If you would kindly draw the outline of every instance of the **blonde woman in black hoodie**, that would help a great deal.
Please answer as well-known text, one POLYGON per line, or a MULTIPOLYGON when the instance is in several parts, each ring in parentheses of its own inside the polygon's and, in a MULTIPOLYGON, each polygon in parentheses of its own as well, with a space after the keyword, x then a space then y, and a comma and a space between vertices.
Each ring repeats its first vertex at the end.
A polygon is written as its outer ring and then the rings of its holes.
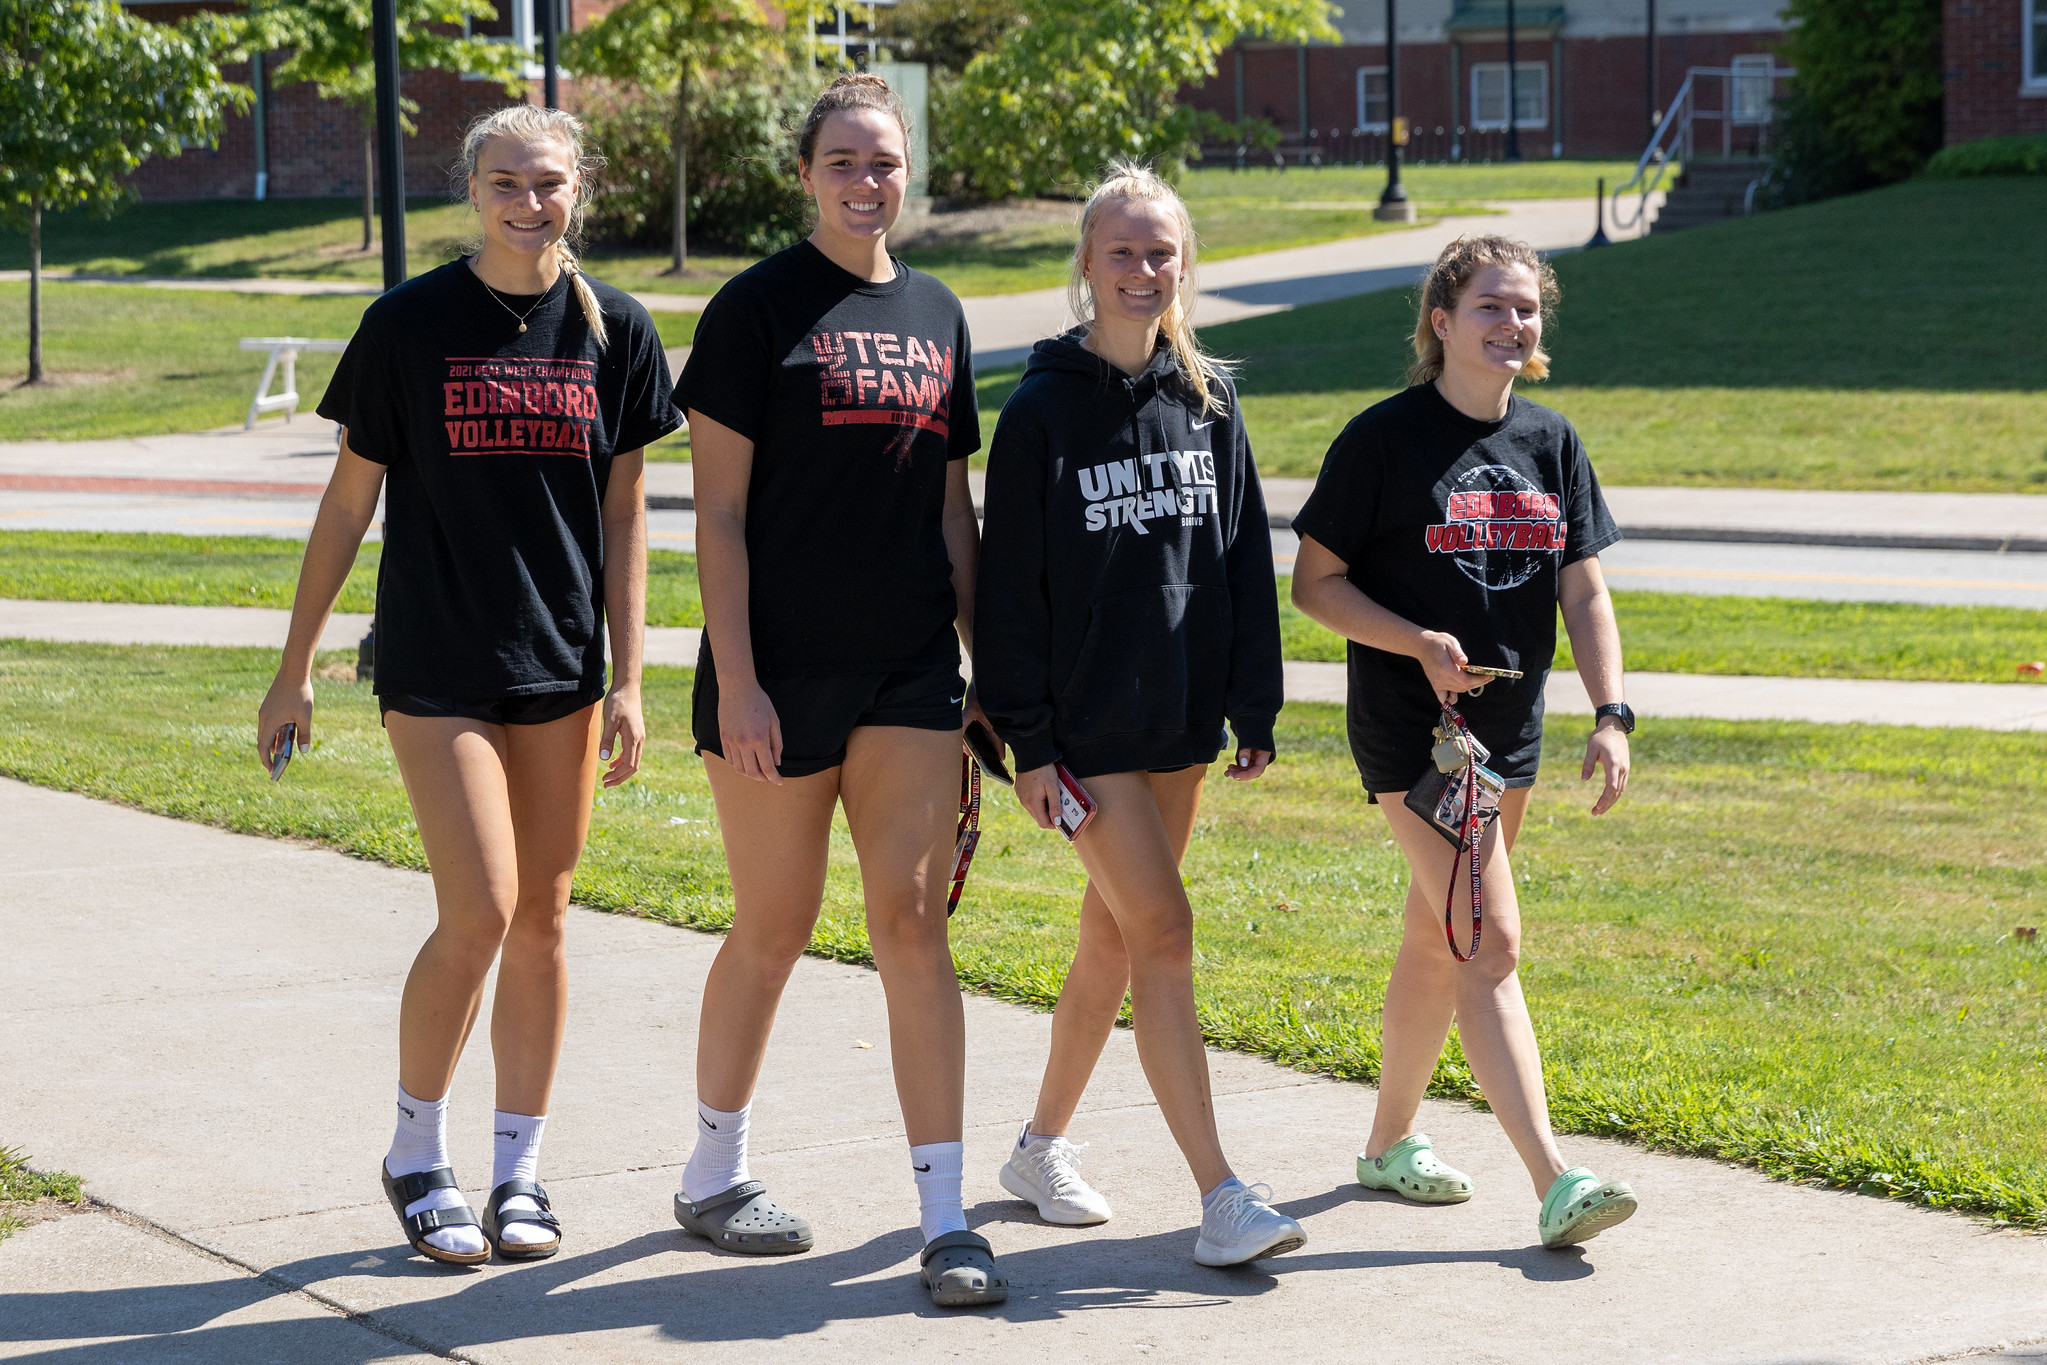
POLYGON ((1105 1222, 1108 1204, 1080 1178, 1066 1130, 1128 990, 1144 1072, 1203 1197, 1196 1261, 1225 1266, 1294 1250, 1306 1242, 1300 1224, 1269 1206, 1270 1190, 1238 1181, 1218 1140, 1192 978, 1193 914, 1177 869, 1191 833, 1203 778, 1234 727, 1238 746, 1228 776, 1252 781, 1273 761, 1273 722, 1283 701, 1280 635, 1266 510, 1230 380, 1197 349, 1189 320, 1195 240, 1184 204, 1148 167, 1116 164, 1085 205, 1071 282, 1078 329, 1037 345, 990 448, 978 613, 977 687, 984 710, 1016 756, 1018 799, 1042 827, 1052 828, 1059 805, 1059 763, 1087 790, 1097 813, 1073 842, 1088 873, 1077 951, 1055 1014, 1052 1050, 1036 1110, 1002 1171, 1003 1184, 1054 1223, 1105 1222))

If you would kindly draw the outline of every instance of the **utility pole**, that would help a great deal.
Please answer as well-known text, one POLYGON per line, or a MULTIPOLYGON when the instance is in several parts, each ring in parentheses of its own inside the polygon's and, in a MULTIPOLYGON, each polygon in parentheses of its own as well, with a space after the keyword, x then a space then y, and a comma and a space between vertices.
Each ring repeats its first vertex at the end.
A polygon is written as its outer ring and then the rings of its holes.
POLYGON ((378 188, 383 200, 381 215, 384 287, 388 292, 406 279, 405 207, 401 141, 399 48, 394 0, 372 0, 373 56, 374 61, 378 188))
POLYGON ((535 0, 541 7, 541 21, 540 30, 544 71, 544 102, 548 109, 559 109, 559 85, 557 65, 557 52, 558 0, 535 0))
POLYGON ((1387 139, 1386 161, 1388 181, 1373 215, 1375 220, 1410 223, 1416 221, 1416 211, 1401 182, 1402 151, 1406 141, 1406 121, 1399 115, 1396 13, 1396 0, 1385 0, 1385 24, 1387 139))
POLYGON ((1523 160, 1518 137, 1518 82, 1516 5, 1514 0, 1506 0, 1507 101, 1505 159, 1511 163, 1523 160))

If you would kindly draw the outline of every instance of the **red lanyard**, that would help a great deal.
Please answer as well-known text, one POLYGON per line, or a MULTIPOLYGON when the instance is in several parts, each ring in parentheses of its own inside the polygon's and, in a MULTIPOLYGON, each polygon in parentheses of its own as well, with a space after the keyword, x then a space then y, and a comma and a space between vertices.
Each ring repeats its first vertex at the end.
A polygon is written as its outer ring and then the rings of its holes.
MULTIPOLYGON (((1447 892, 1444 917, 1446 938, 1453 956, 1460 962, 1472 961, 1478 951, 1482 929, 1481 844, 1485 826, 1479 811, 1480 784, 1475 748, 1467 752, 1471 760, 1463 770, 1464 808, 1461 835, 1464 848, 1468 847, 1471 915, 1471 950, 1469 954, 1459 951, 1453 928, 1453 912, 1456 891, 1459 853, 1453 853, 1453 867, 1447 892)), ((1446 730, 1461 734, 1468 742, 1472 737, 1468 724, 1454 708, 1445 705, 1442 714, 1446 730)))
POLYGON ((979 821, 981 798, 980 768, 970 751, 963 748, 962 783, 955 859, 948 902, 948 916, 954 912, 961 897, 980 836, 979 821))

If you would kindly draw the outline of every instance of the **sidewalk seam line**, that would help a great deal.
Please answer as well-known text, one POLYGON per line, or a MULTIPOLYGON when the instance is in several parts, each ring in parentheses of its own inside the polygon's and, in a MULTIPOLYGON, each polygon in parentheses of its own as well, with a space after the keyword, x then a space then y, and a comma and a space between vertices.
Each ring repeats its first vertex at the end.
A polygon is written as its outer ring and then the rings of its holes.
POLYGON ((359 1311, 313 1289, 200 1244, 193 1239, 151 1219, 103 1199, 86 1196, 87 1205, 117 1221, 165 1240, 200 1256, 241 1271, 260 1282, 292 1295, 301 1296, 330 1312, 390 1340, 442 1359, 462 1362, 466 1365, 485 1365, 478 1357, 442 1348, 421 1337, 378 1321, 372 1313, 359 1311))

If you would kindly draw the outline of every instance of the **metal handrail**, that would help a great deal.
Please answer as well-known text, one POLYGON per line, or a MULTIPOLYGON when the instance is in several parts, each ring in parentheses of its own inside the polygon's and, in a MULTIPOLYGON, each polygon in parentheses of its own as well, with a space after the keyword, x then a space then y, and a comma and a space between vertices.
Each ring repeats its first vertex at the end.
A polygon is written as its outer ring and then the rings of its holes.
MULTIPOLYGON (((1694 123, 1703 119, 1718 120, 1722 126, 1723 156, 1730 153, 1735 111, 1733 107, 1733 81, 1747 74, 1731 68, 1691 67, 1641 156, 1631 177, 1612 192, 1613 212, 1616 226, 1631 231, 1644 221, 1649 197, 1659 188, 1673 158, 1689 163, 1695 150, 1694 123), (1722 108, 1702 111, 1696 107, 1696 83, 1702 76, 1722 79, 1722 108), (1623 196, 1638 190, 1633 216, 1624 218, 1621 203, 1623 196)), ((1796 76, 1795 68, 1771 66, 1767 72, 1774 90, 1775 80, 1796 76)), ((1751 185, 1745 198, 1751 205, 1755 186, 1751 185)))

